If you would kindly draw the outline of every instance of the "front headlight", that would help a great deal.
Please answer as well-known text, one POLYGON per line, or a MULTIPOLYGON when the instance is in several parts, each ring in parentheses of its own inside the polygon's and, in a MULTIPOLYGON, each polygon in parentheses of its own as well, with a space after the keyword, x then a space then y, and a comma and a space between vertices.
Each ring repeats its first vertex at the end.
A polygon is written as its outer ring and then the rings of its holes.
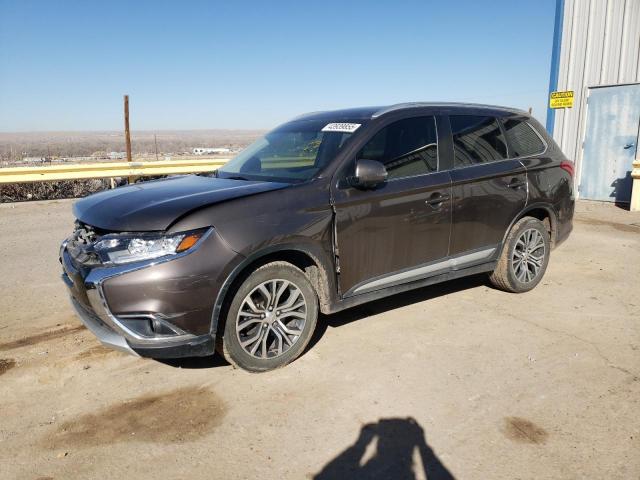
POLYGON ((163 257, 180 253, 188 250, 198 243, 207 230, 203 229, 194 231, 171 234, 150 233, 132 234, 106 234, 92 247, 103 263, 121 264, 163 257))

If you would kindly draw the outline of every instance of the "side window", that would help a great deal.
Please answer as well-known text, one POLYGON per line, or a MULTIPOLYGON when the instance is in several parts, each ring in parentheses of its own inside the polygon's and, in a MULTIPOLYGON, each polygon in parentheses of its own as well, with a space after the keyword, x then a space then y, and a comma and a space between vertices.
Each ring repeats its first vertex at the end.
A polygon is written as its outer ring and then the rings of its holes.
POLYGON ((511 157, 522 157, 541 153, 545 150, 545 145, 538 135, 529 124, 522 120, 509 119, 503 123, 509 147, 511 157))
POLYGON ((507 155, 506 142, 495 117, 466 115, 451 115, 450 119, 453 137, 455 161, 455 168, 459 168, 472 165, 505 159, 507 155))
POLYGON ((434 116, 426 116, 404 119, 393 123, 380 130, 360 151, 357 155, 356 159, 366 159, 379 161, 385 165, 390 179, 414 176, 436 171, 438 166, 437 136, 434 116))

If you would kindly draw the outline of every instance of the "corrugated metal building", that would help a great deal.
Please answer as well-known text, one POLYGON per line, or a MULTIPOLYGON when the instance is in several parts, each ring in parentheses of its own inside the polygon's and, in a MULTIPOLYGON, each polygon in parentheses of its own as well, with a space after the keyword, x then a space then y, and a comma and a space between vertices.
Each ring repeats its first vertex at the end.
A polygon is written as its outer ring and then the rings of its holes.
POLYGON ((631 163, 637 155, 638 131, 640 123, 640 0, 557 0, 555 31, 550 83, 550 91, 574 91, 574 108, 548 110, 547 127, 568 157, 576 161, 576 182, 578 197, 621 202, 629 201, 631 189, 631 163))

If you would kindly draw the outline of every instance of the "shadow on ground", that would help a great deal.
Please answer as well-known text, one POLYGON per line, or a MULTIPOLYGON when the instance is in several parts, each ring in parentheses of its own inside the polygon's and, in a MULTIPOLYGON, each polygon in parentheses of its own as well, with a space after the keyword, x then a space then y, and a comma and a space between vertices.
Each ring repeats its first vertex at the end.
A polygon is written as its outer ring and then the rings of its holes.
POLYGON ((166 365, 177 368, 194 369, 198 369, 222 367, 231 365, 224 359, 224 357, 218 353, 214 354, 215 355, 204 357, 193 357, 170 359, 157 359, 157 361, 166 365))
POLYGON ((422 427, 412 418, 388 418, 379 420, 377 423, 364 425, 355 443, 347 448, 324 466, 321 472, 314 476, 314 480, 348 479, 352 480, 371 479, 415 480, 419 478, 426 478, 430 480, 449 480, 454 478, 427 443, 422 427))
POLYGON ((308 346, 307 351, 315 346, 324 335, 328 327, 335 328, 375 315, 450 294, 485 285, 487 284, 487 275, 481 274, 445 282, 390 296, 330 315, 321 315, 312 338, 308 346))
MULTIPOLYGON (((481 286, 487 284, 487 275, 480 274, 446 282, 395 295, 378 300, 331 315, 321 315, 319 319, 314 333, 304 353, 314 347, 326 333, 328 327, 336 328, 361 319, 388 311, 464 290, 481 286)), ((162 363, 177 368, 196 369, 222 367, 230 364, 217 352, 214 356, 170 359, 156 359, 162 363)))
POLYGON ((631 170, 626 172, 625 176, 617 179, 611 184, 613 191, 609 196, 612 198, 616 206, 626 210, 630 210, 630 203, 632 189, 633 179, 631 175, 631 170))

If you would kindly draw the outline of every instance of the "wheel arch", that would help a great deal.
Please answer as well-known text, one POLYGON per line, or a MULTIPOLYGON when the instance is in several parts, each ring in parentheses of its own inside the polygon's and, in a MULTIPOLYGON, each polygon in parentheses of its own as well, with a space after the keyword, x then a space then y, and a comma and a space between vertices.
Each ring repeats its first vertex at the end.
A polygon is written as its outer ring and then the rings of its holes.
POLYGON ((219 292, 214 305, 211 324, 211 334, 216 335, 220 328, 224 328, 224 316, 227 309, 239 284, 246 279, 249 274, 261 266, 276 261, 284 261, 300 269, 310 281, 318 297, 320 310, 323 313, 328 313, 332 304, 336 301, 337 290, 333 263, 327 253, 322 250, 311 245, 299 244, 284 244, 265 248, 245 258, 228 276, 219 292))
POLYGON ((533 203, 535 204, 528 205, 516 215, 505 232, 501 244, 501 250, 510 231, 517 222, 524 217, 528 216, 539 219, 546 227, 549 233, 551 248, 554 248, 556 239, 557 232, 558 216, 554 209, 550 204, 540 203, 533 203))
POLYGON ((541 221, 545 226, 549 234, 550 243, 552 248, 555 246, 557 231, 558 218, 554 208, 550 205, 539 203, 541 204, 533 204, 525 209, 515 220, 515 222, 526 216, 534 217, 541 221))

